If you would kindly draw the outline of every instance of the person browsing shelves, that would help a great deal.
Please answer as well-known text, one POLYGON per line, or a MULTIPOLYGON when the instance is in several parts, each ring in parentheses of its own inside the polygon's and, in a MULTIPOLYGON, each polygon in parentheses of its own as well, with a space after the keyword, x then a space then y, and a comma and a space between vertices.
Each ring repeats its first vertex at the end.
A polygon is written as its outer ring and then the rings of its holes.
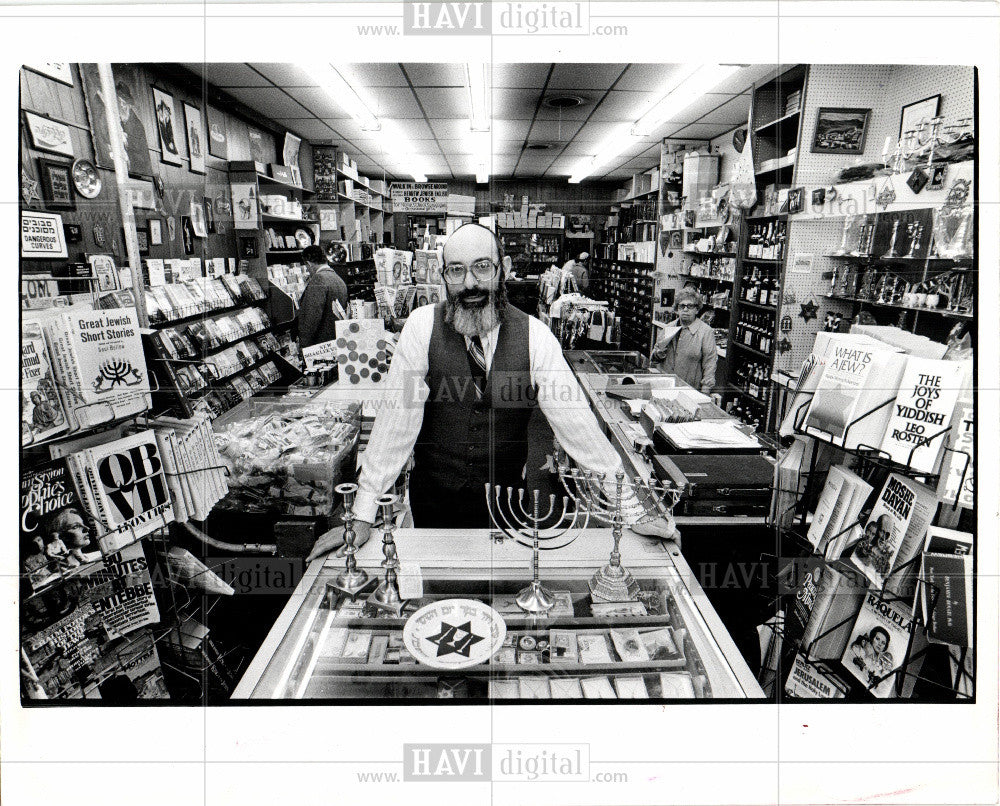
POLYGON ((302 256, 310 275, 299 302, 298 323, 299 349, 335 339, 335 323, 339 317, 334 313, 333 302, 338 301, 346 313, 348 306, 348 290, 345 282, 328 263, 326 255, 319 245, 311 245, 302 251, 302 256))
POLYGON ((714 388, 717 362, 717 348, 713 329, 697 315, 703 303, 698 292, 685 288, 677 291, 675 299, 677 319, 668 324, 672 327, 680 327, 679 331, 662 339, 655 344, 650 357, 652 363, 656 363, 663 372, 676 375, 692 387, 706 394, 714 388))
MULTIPOLYGON (((508 304, 505 282, 510 263, 493 232, 477 224, 465 224, 450 236, 443 250, 446 299, 439 304, 414 309, 402 331, 385 384, 391 395, 377 417, 364 456, 355 508, 357 541, 367 540, 376 514, 376 498, 390 488, 413 452, 415 461, 410 477, 410 501, 415 527, 455 529, 491 527, 484 486, 527 487, 528 420, 537 405, 563 448, 582 468, 605 474, 610 484, 623 465, 601 430, 553 334, 542 322, 508 304)), ((675 537, 675 526, 663 519, 635 527, 644 534, 675 537)), ((332 533, 318 540, 310 559, 340 544, 339 536, 332 533)))

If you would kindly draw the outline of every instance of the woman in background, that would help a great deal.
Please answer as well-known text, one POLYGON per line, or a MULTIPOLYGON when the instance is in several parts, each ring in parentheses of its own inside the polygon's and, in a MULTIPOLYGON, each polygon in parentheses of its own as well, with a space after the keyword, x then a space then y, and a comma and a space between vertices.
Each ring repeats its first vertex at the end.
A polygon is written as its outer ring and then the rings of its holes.
POLYGON ((679 327, 680 331, 675 335, 667 337, 656 343, 650 357, 652 363, 658 363, 661 370, 667 373, 676 375, 692 387, 706 394, 710 393, 714 386, 717 362, 717 349, 714 331, 707 323, 698 317, 703 302, 699 293, 687 287, 678 291, 675 298, 677 319, 668 324, 672 327, 679 327))

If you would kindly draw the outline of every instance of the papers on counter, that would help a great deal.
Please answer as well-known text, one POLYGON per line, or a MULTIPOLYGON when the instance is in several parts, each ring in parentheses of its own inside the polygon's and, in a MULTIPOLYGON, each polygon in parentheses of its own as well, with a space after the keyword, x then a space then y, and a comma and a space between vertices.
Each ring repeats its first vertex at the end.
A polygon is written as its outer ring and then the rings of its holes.
POLYGON ((737 428, 733 421, 711 420, 713 421, 698 421, 686 423, 661 423, 656 426, 657 430, 680 450, 712 448, 745 448, 756 449, 761 446, 756 438, 745 434, 737 428))

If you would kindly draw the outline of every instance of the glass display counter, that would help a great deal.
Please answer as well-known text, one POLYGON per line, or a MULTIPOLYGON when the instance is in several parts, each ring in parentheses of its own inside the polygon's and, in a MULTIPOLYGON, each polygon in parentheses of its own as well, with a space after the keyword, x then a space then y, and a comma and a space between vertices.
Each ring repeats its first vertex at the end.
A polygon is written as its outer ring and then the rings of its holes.
MULTIPOLYGON (((557 551, 541 553, 541 580, 556 598, 556 606, 544 616, 526 615, 513 600, 530 577, 530 552, 511 541, 499 542, 490 531, 398 530, 395 537, 405 586, 407 567, 419 566, 423 595, 408 601, 401 617, 378 610, 366 602, 367 590, 353 601, 332 586, 345 561, 331 557, 314 561, 234 693, 234 699, 307 699, 394 702, 431 698, 453 698, 475 703, 547 698, 576 699, 744 699, 764 695, 674 544, 625 534, 621 543, 622 560, 640 583, 638 602, 611 604, 592 601, 588 580, 607 561, 612 542, 610 529, 586 529, 575 542, 557 551), (403 629, 409 615, 427 603, 450 599, 474 599, 491 605, 506 622, 506 636, 488 660, 468 668, 443 670, 415 660, 403 642, 403 629)), ((381 542, 377 534, 358 553, 358 564, 380 578, 381 542)))

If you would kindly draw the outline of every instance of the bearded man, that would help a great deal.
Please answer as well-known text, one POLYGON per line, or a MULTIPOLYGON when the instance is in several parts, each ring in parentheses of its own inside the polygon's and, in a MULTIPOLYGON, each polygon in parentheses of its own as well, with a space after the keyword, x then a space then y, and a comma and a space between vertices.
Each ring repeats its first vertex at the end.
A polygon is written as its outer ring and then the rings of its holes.
MULTIPOLYGON (((610 488, 622 462, 601 430, 583 392, 563 356, 558 340, 541 321, 508 304, 505 282, 511 265, 494 233, 479 224, 467 224, 454 231, 443 248, 445 302, 413 310, 400 335, 386 382, 391 397, 378 414, 363 459, 355 510, 358 544, 366 541, 377 512, 376 498, 390 489, 412 452, 415 460, 410 479, 410 501, 415 527, 451 529, 490 528, 484 486, 527 487, 528 420, 538 406, 562 447, 582 468, 606 474, 610 488)), ((638 527, 645 534, 675 537, 674 525, 662 520, 638 527)), ((339 535, 329 534, 317 542, 310 559, 340 544, 339 535)))

